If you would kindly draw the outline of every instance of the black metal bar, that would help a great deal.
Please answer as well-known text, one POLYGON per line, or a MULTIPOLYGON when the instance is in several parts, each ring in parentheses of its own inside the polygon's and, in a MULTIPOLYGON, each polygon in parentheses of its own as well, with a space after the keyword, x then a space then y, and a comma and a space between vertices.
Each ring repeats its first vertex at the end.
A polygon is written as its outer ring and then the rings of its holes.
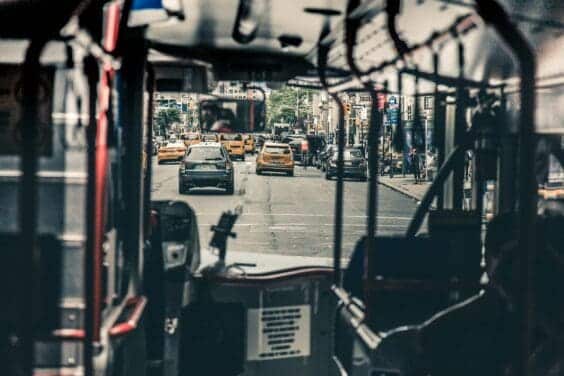
MULTIPOLYGON (((121 14, 119 22, 118 31, 118 36, 125 36, 128 31, 128 20, 131 12, 131 8, 134 0, 123 0, 121 7, 121 14)), ((123 56, 123 52, 127 47, 124 43, 126 42, 126 38, 121 37, 116 40, 116 49, 111 53, 115 56, 123 56)))
POLYGON ((520 320, 518 329, 521 334, 520 352, 515 361, 515 367, 516 375, 532 375, 528 361, 531 354, 532 346, 534 311, 534 264, 536 257, 536 224, 537 202, 537 185, 535 171, 535 125, 534 121, 535 111, 535 104, 536 62, 533 48, 529 44, 519 29, 514 26, 504 9, 494 0, 476 0, 478 14, 488 23, 492 25, 517 58, 520 66, 520 93, 521 109, 519 119, 519 224, 518 239, 520 262, 520 294, 519 304, 520 320))
MULTIPOLYGON (((346 53, 346 58, 348 66, 355 77, 361 81, 371 97, 370 123, 368 137, 368 159, 369 185, 367 201, 368 208, 366 248, 364 255, 364 263, 367 267, 364 271, 364 275, 365 287, 370 283, 375 276, 375 272, 372 267, 374 263, 370 262, 370 258, 375 250, 375 239, 377 228, 378 182, 379 163, 378 162, 378 140, 381 127, 381 116, 378 109, 378 96, 371 83, 362 81, 361 78, 363 74, 354 59, 354 47, 356 44, 358 29, 360 25, 359 21, 351 18, 347 18, 345 27, 346 53)), ((349 3, 349 14, 359 3, 359 1, 350 0, 349 3)))
POLYGON ((387 0, 386 4, 387 22, 387 29, 391 39, 392 39, 395 48, 399 58, 402 60, 405 54, 409 53, 409 48, 406 42, 402 39, 397 31, 396 26, 396 19, 400 12, 401 4, 401 0, 387 0))
POLYGON ((122 127, 125 150, 123 161, 123 180, 128 183, 124 188, 124 212, 129 220, 123 220, 124 235, 124 248, 125 252, 133 283, 130 285, 133 293, 137 293, 138 285, 135 279, 139 277, 136 273, 139 260, 139 253, 142 249, 141 238, 143 214, 142 155, 143 149, 142 140, 143 118, 142 114, 144 85, 143 80, 145 69, 144 63, 146 55, 146 48, 141 30, 129 30, 127 41, 124 45, 122 67, 120 79, 120 102, 119 107, 121 111, 119 115, 120 126, 122 127))
POLYGON ((19 345, 21 349, 21 360, 20 369, 22 375, 32 375, 34 359, 34 328, 36 320, 36 306, 37 278, 40 269, 38 250, 36 246, 38 202, 37 175, 39 154, 37 149, 38 129, 38 102, 40 75, 40 56, 47 42, 46 37, 32 39, 26 51, 25 60, 23 64, 23 96, 22 100, 23 114, 22 122, 20 126, 21 134, 20 167, 21 171, 20 186, 18 198, 20 243, 20 249, 23 254, 22 261, 22 274, 20 280, 23 306, 21 310, 19 333, 19 345))
MULTIPOLYGON (((412 135, 412 148, 416 147, 417 139, 416 135, 417 133, 421 134, 422 127, 423 129, 423 133, 425 132, 424 127, 421 126, 420 110, 419 99, 419 76, 416 74, 413 76, 414 82, 414 88, 415 92, 413 112, 412 135)), ((426 134, 424 134, 423 139, 424 146, 426 142, 426 134)), ((418 69, 417 66, 415 66, 415 70, 417 73, 418 69)), ((422 150, 415 150, 420 153, 422 150)), ((418 170, 421 168, 418 166, 418 170)))
MULTIPOLYGON (((344 111, 343 104, 337 94, 328 92, 338 106, 339 120, 338 119, 337 141, 338 145, 337 156, 337 178, 336 185, 335 208, 334 239, 333 256, 334 278, 334 285, 341 286, 341 265, 342 243, 343 211, 343 199, 344 193, 343 186, 344 144, 345 140, 344 123, 344 111)), ((320 46, 318 48, 318 68, 320 81, 326 90, 328 89, 325 73, 325 69, 329 50, 329 46, 320 46)))
MULTIPOLYGON (((407 49, 402 49, 403 54, 409 54, 414 52, 419 49, 432 47, 436 43, 441 41, 446 38, 450 37, 454 32, 460 35, 465 34, 476 27, 476 25, 473 21, 475 16, 472 14, 465 14, 456 19, 454 23, 450 27, 434 33, 426 40, 416 44, 407 47, 407 49)), ((361 77, 365 77, 378 72, 388 67, 396 64, 402 60, 402 56, 396 56, 395 58, 383 61, 382 63, 363 72, 361 77)), ((330 86, 329 89, 336 87, 350 81, 350 79, 345 79, 330 86)))
POLYGON ((94 253, 95 223, 95 218, 94 213, 95 203, 96 155, 95 150, 97 127, 96 110, 97 112, 97 86, 99 78, 99 70, 95 57, 89 56, 84 59, 84 72, 87 78, 89 87, 88 108, 89 121, 86 130, 87 152, 87 175, 86 214, 86 235, 84 273, 85 289, 85 336, 83 346, 84 370, 86 376, 94 375, 93 366, 93 340, 94 336, 92 323, 94 320, 95 313, 92 304, 94 300, 94 286, 93 268, 94 262, 90 259, 94 253))
MULTIPOLYGON (((445 155, 444 148, 445 150, 445 134, 444 119, 439 120, 439 85, 435 80, 433 108, 434 139, 437 149, 437 166, 443 166, 445 155)), ((433 51, 433 76, 439 76, 439 55, 437 51, 433 51)), ((443 184, 437 190, 437 209, 443 209, 444 207, 443 184)))
POLYGON ((153 102, 155 78, 153 66, 148 64, 146 68, 146 79, 145 84, 148 97, 147 106, 146 121, 146 142, 145 146, 146 168, 144 180, 144 189, 143 194, 144 200, 144 233, 149 235, 150 229, 150 219, 152 174, 153 145, 152 141, 153 129, 153 102))
POLYGON ((396 132, 400 134, 396 137, 399 137, 399 141, 400 141, 398 146, 401 147, 402 161, 402 174, 405 178, 406 170, 405 145, 404 146, 405 141, 402 120, 403 93, 403 75, 401 71, 398 71, 397 75, 398 95, 398 122, 396 132))
MULTIPOLYGON (((458 48, 459 77, 460 79, 456 89, 456 104, 455 113, 454 136, 454 145, 457 146, 461 144, 465 132, 466 118, 466 113, 468 98, 468 93, 463 82, 465 61, 464 48, 463 44, 459 41, 458 48)), ((462 209, 464 197, 464 163, 461 163, 460 166, 453 166, 452 187, 452 202, 448 204, 453 209, 462 209)))

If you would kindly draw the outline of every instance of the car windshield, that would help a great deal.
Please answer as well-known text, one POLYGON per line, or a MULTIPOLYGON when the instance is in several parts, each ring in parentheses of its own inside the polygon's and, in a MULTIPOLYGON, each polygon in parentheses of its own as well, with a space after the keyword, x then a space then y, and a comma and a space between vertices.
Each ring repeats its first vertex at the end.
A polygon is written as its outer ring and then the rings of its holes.
POLYGON ((265 146, 264 151, 265 153, 272 154, 282 154, 287 153, 289 152, 289 148, 290 147, 281 145, 279 146, 269 145, 271 146, 265 146))
POLYGON ((224 158, 220 148, 218 147, 190 147, 187 153, 186 160, 191 161, 196 161, 217 160, 221 160, 224 158))
POLYGON ((239 134, 223 134, 222 137, 224 140, 231 141, 242 141, 242 136, 239 134))
POLYGON ((166 144, 166 148, 183 148, 186 146, 182 143, 174 142, 170 142, 166 144))
POLYGON ((187 140, 197 140, 199 139, 199 135, 195 134, 190 134, 183 137, 187 140))

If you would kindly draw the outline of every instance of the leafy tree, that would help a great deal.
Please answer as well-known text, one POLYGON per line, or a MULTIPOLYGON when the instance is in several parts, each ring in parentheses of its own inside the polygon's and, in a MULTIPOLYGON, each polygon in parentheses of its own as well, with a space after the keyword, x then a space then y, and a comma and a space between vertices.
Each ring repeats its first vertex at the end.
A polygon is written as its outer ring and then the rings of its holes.
POLYGON ((164 134, 169 127, 174 123, 181 121, 179 109, 175 108, 171 108, 167 109, 160 110, 156 115, 155 124, 159 128, 161 134, 164 134))
POLYGON ((271 128, 274 123, 288 123, 293 125, 304 122, 302 121, 312 114, 311 101, 313 90, 299 88, 295 88, 287 86, 272 92, 268 99, 267 106, 267 123, 271 128))

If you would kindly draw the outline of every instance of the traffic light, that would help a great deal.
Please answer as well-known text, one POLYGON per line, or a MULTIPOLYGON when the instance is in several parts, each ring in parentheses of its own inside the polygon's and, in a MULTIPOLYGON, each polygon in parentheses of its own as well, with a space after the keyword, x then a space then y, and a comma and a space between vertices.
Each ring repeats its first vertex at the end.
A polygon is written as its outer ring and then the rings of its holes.
POLYGON ((351 105, 350 103, 346 103, 344 107, 346 115, 347 113, 348 115, 351 111, 351 105))

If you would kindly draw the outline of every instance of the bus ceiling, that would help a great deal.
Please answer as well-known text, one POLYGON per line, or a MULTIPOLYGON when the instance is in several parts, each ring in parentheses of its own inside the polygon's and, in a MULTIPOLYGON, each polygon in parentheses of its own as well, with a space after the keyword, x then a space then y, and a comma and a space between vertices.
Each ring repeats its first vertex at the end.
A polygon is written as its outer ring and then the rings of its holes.
MULTIPOLYGON (((182 57, 195 57, 210 62, 217 80, 286 81, 297 76, 309 76, 315 71, 318 39, 324 22, 329 22, 330 33, 320 42, 332 44, 326 68, 342 72, 348 71, 343 36, 347 1, 309 1, 306 7, 298 1, 245 1, 183 0, 185 19, 175 22, 150 25, 145 36, 153 48, 165 53, 182 57), (237 26, 239 5, 244 3, 257 9, 250 14, 257 19, 252 39, 242 43, 233 37, 234 24, 237 26), (300 41, 288 45, 284 40, 300 41)), ((487 27, 476 13, 475 1, 456 1, 444 0, 424 1, 410 0, 401 2, 400 12, 397 17, 397 29, 411 50, 401 59, 387 29, 386 0, 365 1, 349 16, 358 18, 361 24, 358 35, 354 58, 362 71, 367 73, 365 79, 380 82, 387 80, 391 88, 397 87, 397 70, 404 72, 406 77, 421 74, 420 91, 432 91, 437 77, 433 72, 434 53, 439 61, 438 69, 441 76, 449 78, 466 78, 469 84, 491 86, 501 83, 512 84, 518 75, 513 59, 493 29, 487 27)), ((511 0, 502 2, 511 19, 534 47, 538 63, 537 76, 543 80, 563 75, 560 49, 564 36, 564 6, 559 2, 520 1, 511 0)), ((355 79, 335 80, 343 84, 335 87, 335 92, 362 87, 355 79)), ((404 93, 414 93, 413 79, 404 83, 404 93)), ((442 80, 444 87, 448 87, 448 80, 442 80)))
MULTIPOLYGON (((364 2, 350 16, 358 18, 361 24, 358 35, 354 58, 361 71, 365 72, 363 79, 381 83, 387 80, 392 90, 397 87, 398 71, 404 72, 406 79, 403 85, 404 93, 413 94, 415 90, 413 75, 420 75, 420 91, 432 92, 439 77, 434 74, 434 54, 438 59, 439 74, 445 78, 443 88, 450 86, 462 77, 468 80, 466 86, 494 86, 499 83, 514 84, 518 73, 512 56, 492 28, 486 26, 476 12, 476 1, 420 1, 414 0, 402 1, 400 12, 396 19, 396 27, 409 50, 403 57, 399 56, 395 44, 388 31, 388 16, 386 10, 386 0, 364 2)), ((564 71, 558 61, 562 59, 561 46, 564 40, 564 5, 560 2, 502 1, 512 20, 534 48, 538 64, 537 77, 545 80, 564 75, 564 71)), ((332 45, 328 60, 328 67, 347 70, 346 47, 342 41, 344 32, 342 28, 335 28, 321 41, 332 45)), ((339 91, 363 88, 357 80, 334 80, 341 84, 334 86, 333 91, 339 91)), ((315 62, 317 53, 313 51, 307 56, 310 61, 315 62)))

